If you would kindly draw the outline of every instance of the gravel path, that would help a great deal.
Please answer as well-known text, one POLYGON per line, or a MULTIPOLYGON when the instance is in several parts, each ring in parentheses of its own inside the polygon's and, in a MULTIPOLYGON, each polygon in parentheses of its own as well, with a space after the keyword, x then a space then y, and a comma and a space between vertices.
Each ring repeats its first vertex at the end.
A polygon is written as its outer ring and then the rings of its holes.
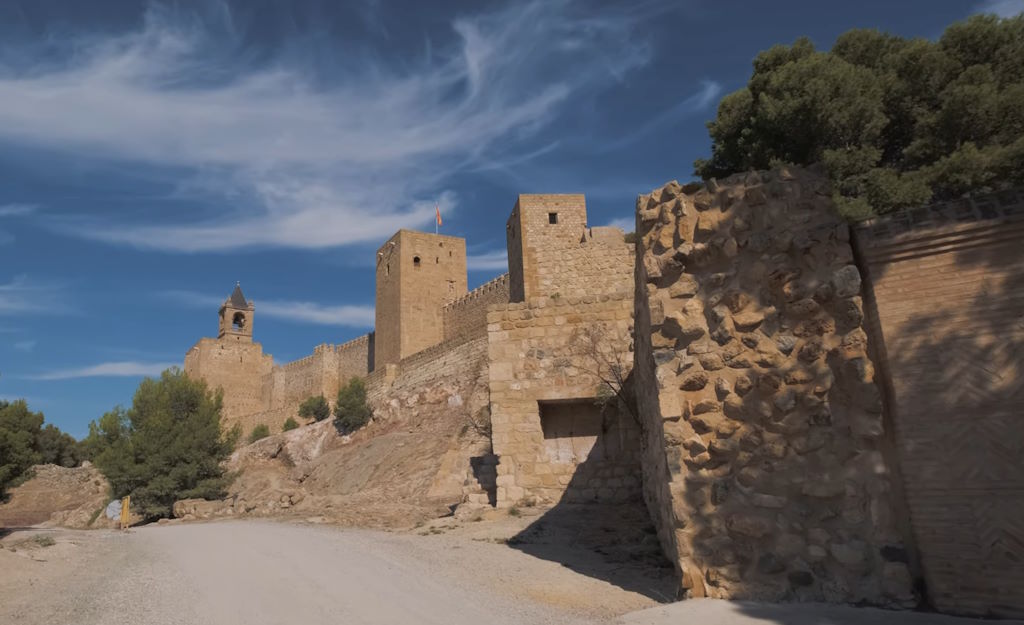
MULTIPOLYGON (((0 595, 0 623, 89 625, 115 622, 159 625, 370 624, 593 623, 604 622, 627 611, 656 604, 651 599, 501 545, 452 536, 424 536, 267 522, 247 521, 142 527, 124 535, 113 532, 66 533, 60 542, 77 541, 78 555, 58 571, 38 575, 30 585, 0 586, 8 596, 0 595)), ((61 544, 41 551, 36 554, 60 553, 61 544)), ((43 565, 21 558, 25 565, 43 565)))
POLYGON ((6 538, 0 551, 0 623, 26 625, 108 625, 116 622, 137 625, 319 625, 429 625, 556 624, 677 625, 691 623, 706 625, 982 625, 980 621, 928 614, 821 605, 779 605, 703 600, 658 605, 649 595, 657 593, 660 578, 637 574, 628 579, 609 575, 598 561, 554 557, 555 552, 535 555, 483 538, 498 526, 473 523, 462 533, 420 535, 258 521, 232 521, 137 528, 129 533, 102 531, 30 530, 6 538), (33 539, 37 534, 54 538, 54 546, 42 546, 33 539))

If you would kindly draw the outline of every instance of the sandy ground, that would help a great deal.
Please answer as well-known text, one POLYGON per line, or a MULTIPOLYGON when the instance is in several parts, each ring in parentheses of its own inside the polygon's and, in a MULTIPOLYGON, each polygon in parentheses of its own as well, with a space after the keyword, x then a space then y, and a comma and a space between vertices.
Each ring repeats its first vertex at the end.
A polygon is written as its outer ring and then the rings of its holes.
POLYGON ((15 532, 3 542, 25 541, 13 551, 0 551, 0 623, 85 625, 116 622, 150 624, 344 624, 441 623, 452 625, 490 623, 582 623, 605 621, 624 612, 657 604, 650 597, 574 571, 560 563, 535 557, 500 542, 458 534, 443 528, 425 527, 418 533, 396 533, 260 521, 233 521, 140 527, 124 534, 113 531, 51 531, 57 544, 43 548, 30 539, 42 531, 15 532))
POLYGON ((265 521, 238 521, 147 526, 126 532, 22 529, 4 537, 0 551, 0 623, 89 625, 114 622, 159 625, 178 624, 425 624, 580 623, 743 625, 753 623, 857 625, 869 623, 908 623, 912 625, 960 625, 971 621, 939 616, 824 606, 774 606, 716 601, 694 601, 665 605, 658 600, 673 584, 668 571, 643 558, 643 550, 614 551, 594 546, 595 537, 580 533, 567 542, 555 519, 503 518, 465 523, 437 522, 409 534, 265 521))

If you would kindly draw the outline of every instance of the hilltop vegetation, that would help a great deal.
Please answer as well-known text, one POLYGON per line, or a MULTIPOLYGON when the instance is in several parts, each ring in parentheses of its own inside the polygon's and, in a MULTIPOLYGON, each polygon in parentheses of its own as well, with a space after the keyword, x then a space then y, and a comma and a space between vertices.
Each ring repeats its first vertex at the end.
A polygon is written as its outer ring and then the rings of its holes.
POLYGON ((850 30, 839 37, 829 52, 816 51, 811 41, 803 37, 790 46, 778 45, 758 55, 747 86, 721 99, 716 118, 708 124, 712 142, 711 158, 695 162, 695 174, 704 178, 719 177, 753 169, 765 169, 780 163, 807 165, 821 162, 829 172, 837 205, 848 218, 859 219, 906 207, 1024 182, 1024 15, 1008 19, 980 15, 950 26, 938 41, 904 38, 872 30, 850 30))
POLYGON ((76 440, 52 424, 44 425, 44 415, 40 412, 32 412, 24 400, 14 402, 0 401, 0 501, 5 497, 7 488, 21 481, 30 467, 37 464, 55 464, 66 467, 78 466, 85 454, 76 440))

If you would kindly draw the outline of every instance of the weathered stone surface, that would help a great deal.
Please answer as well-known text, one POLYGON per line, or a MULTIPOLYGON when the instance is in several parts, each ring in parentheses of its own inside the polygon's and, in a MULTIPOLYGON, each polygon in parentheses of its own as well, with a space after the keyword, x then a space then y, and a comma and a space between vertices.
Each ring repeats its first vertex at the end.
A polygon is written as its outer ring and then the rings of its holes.
POLYGON ((851 297, 856 295, 860 292, 861 278, 860 273, 856 266, 852 265, 848 265, 834 272, 831 281, 831 286, 836 297, 851 297))
POLYGON ((702 367, 707 371, 714 371, 719 370, 725 367, 725 362, 722 357, 722 356, 716 353, 707 353, 699 356, 698 359, 702 367))
POLYGON ((829 553, 840 563, 847 566, 859 566, 865 561, 865 546, 862 542, 856 541, 848 543, 835 543, 829 546, 829 553))
POLYGON ((756 538, 764 537, 774 531, 774 523, 769 519, 765 517, 746 514, 735 514, 728 518, 727 526, 730 531, 746 536, 756 538))
POLYGON ((739 313, 733 316, 733 321, 737 329, 741 331, 748 332, 757 328, 764 320, 764 313, 757 311, 749 311, 739 313))
POLYGON ((793 350, 797 343, 797 338, 791 335, 781 334, 776 336, 775 340, 777 347, 782 354, 789 355, 793 350))
MULTIPOLYGON (((672 484, 686 484, 688 488, 672 490, 672 504, 663 506, 669 526, 673 515, 690 515, 706 526, 706 537, 688 536, 687 568, 701 571, 707 596, 868 602, 902 606, 903 596, 883 590, 881 559, 868 556, 878 536, 895 536, 888 500, 884 463, 870 461, 881 432, 880 398, 868 356, 860 275, 853 263, 848 230, 830 209, 827 184, 794 167, 783 175, 739 175, 716 183, 716 193, 696 202, 691 190, 683 189, 679 198, 689 198, 706 217, 694 220, 696 242, 679 235, 678 224, 653 224, 640 234, 644 246, 654 245, 661 229, 670 230, 677 241, 674 257, 686 268, 667 270, 647 295, 679 310, 680 319, 693 314, 704 333, 683 339, 682 324, 674 321, 670 337, 678 337, 678 375, 656 393, 676 393, 686 407, 684 425, 699 433, 682 460, 669 460, 672 484), (699 208, 714 201, 721 213, 699 208)), ((900 572, 892 571, 893 587, 899 587, 900 572)), ((685 587, 695 589, 695 575, 685 587)))
POLYGON ((699 285, 696 279, 692 276, 684 273, 680 276, 678 280, 669 287, 668 293, 671 298, 677 298, 692 297, 696 295, 699 289, 699 285))
POLYGON ((668 336, 686 341, 690 341, 701 338, 707 333, 707 328, 706 323, 702 317, 694 314, 687 314, 674 312, 666 316, 663 325, 664 329, 663 332, 668 336))
POLYGON ((702 389, 707 385, 709 378, 708 374, 703 371, 696 371, 687 375, 681 380, 680 389, 687 391, 697 391, 702 389))

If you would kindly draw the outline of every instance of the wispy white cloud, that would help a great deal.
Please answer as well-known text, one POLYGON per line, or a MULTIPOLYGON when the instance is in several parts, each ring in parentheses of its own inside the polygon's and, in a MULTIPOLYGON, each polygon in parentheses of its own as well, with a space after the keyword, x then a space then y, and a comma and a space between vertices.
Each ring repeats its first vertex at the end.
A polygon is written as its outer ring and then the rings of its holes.
POLYGON ((718 82, 707 80, 702 82, 700 90, 673 106, 652 118, 628 134, 607 143, 601 146, 601 152, 610 152, 624 148, 651 134, 669 127, 686 117, 706 110, 715 103, 722 90, 722 86, 718 82))
POLYGON ((58 296, 61 287, 55 285, 30 281, 26 275, 15 276, 9 283, 0 283, 0 315, 14 315, 28 313, 63 314, 71 312, 67 304, 59 301, 58 296))
POLYGON ((177 366, 181 363, 149 363, 130 361, 120 361, 116 362, 109 362, 76 368, 56 370, 39 374, 22 376, 24 379, 39 380, 61 380, 94 377, 132 377, 155 376, 160 375, 164 370, 177 366))
POLYGON ((14 203, 10 204, 0 205, 0 217, 26 216, 33 213, 39 208, 35 205, 31 204, 14 203))
POLYGON ((32 352, 38 342, 34 340, 25 340, 23 341, 15 342, 13 345, 14 349, 19 351, 26 352, 32 352))
POLYGON ((980 14, 994 14, 1004 18, 1014 17, 1024 12, 1024 0, 987 0, 978 4, 973 13, 980 14))
MULTIPOLYGON (((325 305, 311 302, 280 300, 256 300, 256 314, 291 322, 363 328, 374 327, 374 307, 359 305, 325 305)), ((191 308, 217 309, 223 302, 224 298, 213 295, 184 290, 173 290, 157 293, 160 298, 191 308)))
POLYGON ((623 217, 613 219, 605 225, 618 228, 619 228, 626 232, 633 232, 635 229, 635 218, 623 217))
POLYGON ((471 271, 508 271, 508 267, 507 250, 500 249, 480 253, 467 255, 467 268, 471 271))
POLYGON ((570 0, 537 0, 458 19, 451 24, 453 39, 419 60, 407 60, 400 66, 343 49, 329 51, 338 74, 328 77, 312 74, 316 61, 285 54, 256 69, 231 60, 238 32, 154 6, 139 31, 104 38, 93 34, 66 43, 62 61, 15 68, 0 66, 0 141, 193 172, 194 183, 182 186, 214 208, 204 217, 168 223, 99 221, 94 218, 50 218, 52 226, 70 234, 146 248, 176 251, 216 251, 258 246, 317 248, 381 239, 397 229, 428 224, 438 197, 447 213, 457 210, 455 195, 443 192, 448 176, 482 162, 508 162, 536 151, 536 132, 556 119, 574 99, 599 91, 649 59, 650 51, 637 33, 641 18, 624 10, 594 13, 570 0))

